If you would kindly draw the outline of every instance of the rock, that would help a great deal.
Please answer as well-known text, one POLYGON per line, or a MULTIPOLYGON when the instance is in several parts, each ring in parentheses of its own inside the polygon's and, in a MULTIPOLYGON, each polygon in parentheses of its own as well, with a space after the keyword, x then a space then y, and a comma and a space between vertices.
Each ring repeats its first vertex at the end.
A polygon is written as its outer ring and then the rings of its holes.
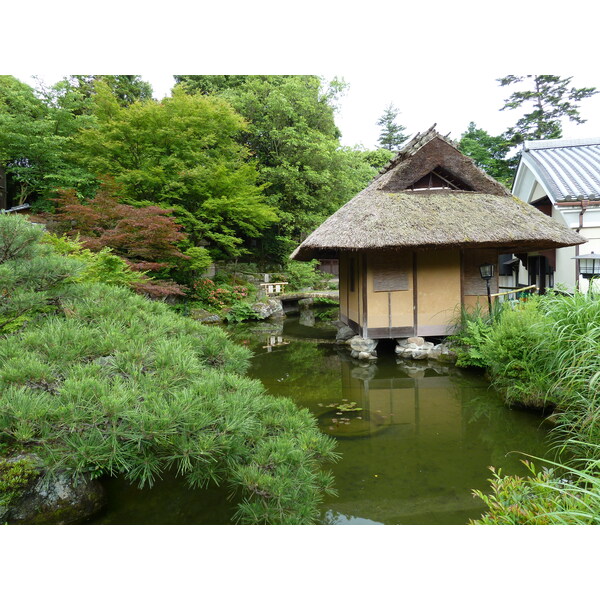
POLYGON ((310 297, 306 298, 302 298, 298 300, 298 304, 301 309, 304 308, 309 308, 313 306, 314 304, 314 298, 310 297))
MULTIPOLYGON (((44 479, 42 468, 38 467, 39 475, 32 480, 18 497, 7 506, 3 507, 1 519, 12 524, 64 524, 80 522, 98 512, 105 503, 105 493, 101 484, 96 480, 84 478, 75 484, 66 472, 59 472, 50 479, 44 479)), ((39 463, 38 459, 33 456, 28 457, 22 456, 16 459, 29 458, 39 463)))
POLYGON ((264 300, 257 302, 252 305, 252 309, 257 313, 259 319, 276 318, 284 318, 285 316, 281 300, 274 298, 268 298, 264 300))
POLYGON ((429 353, 429 358, 433 360, 438 360, 442 353, 442 347, 441 349, 442 344, 438 344, 431 349, 429 353))
POLYGON ((371 358, 371 354, 368 352, 359 352, 357 358, 360 360, 368 360, 371 358))
POLYGON ((396 340, 397 344, 395 351, 399 358, 408 358, 416 360, 430 359, 445 362, 456 362, 456 355, 449 349, 448 345, 443 343, 435 345, 434 343, 426 341, 420 336, 414 336, 409 338, 400 338, 396 340))
POLYGON ((310 327, 314 327, 315 323, 315 316, 313 310, 303 310, 300 312, 299 323, 301 325, 310 327))
POLYGON ((193 319, 205 324, 216 323, 221 323, 222 319, 219 315, 204 309, 197 308, 190 311, 190 317, 193 319))
POLYGON ((356 335, 353 329, 346 325, 341 325, 338 330, 336 337, 336 342, 341 343, 345 343, 356 335))
POLYGON ((378 341, 356 335, 349 340, 350 347, 354 350, 360 352, 366 352, 371 353, 376 348, 378 341))

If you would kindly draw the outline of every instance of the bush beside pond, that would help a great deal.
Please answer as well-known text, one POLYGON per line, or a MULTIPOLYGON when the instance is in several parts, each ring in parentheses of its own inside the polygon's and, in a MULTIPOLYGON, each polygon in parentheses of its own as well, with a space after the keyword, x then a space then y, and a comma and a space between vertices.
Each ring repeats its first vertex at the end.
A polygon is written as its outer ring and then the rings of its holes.
MULTIPOLYGON (((249 352, 230 341, 224 332, 175 314, 163 303, 150 301, 123 288, 97 283, 69 283, 61 277, 61 295, 48 291, 38 298, 32 310, 48 304, 52 312, 31 319, 22 329, 0 338, 0 449, 4 458, 34 451, 41 460, 48 477, 65 472, 73 480, 123 475, 135 485, 149 486, 166 471, 176 472, 192 487, 201 488, 212 481, 232 488, 239 501, 236 519, 244 523, 312 523, 317 517, 320 498, 331 489, 331 476, 321 470, 324 461, 335 459, 332 440, 320 433, 309 411, 297 408, 291 400, 268 396, 260 382, 244 377, 249 361, 249 352)), ((9 282, 11 270, 22 257, 16 256, 4 261, 2 276, 9 282)), ((30 244, 39 243, 34 235, 30 244)))
POLYGON ((460 350, 462 366, 486 367, 493 385, 503 393, 508 403, 536 409, 554 410, 553 420, 558 424, 553 434, 562 453, 560 460, 569 464, 553 463, 551 473, 534 472, 529 479, 501 478, 496 474, 492 480, 494 493, 486 498, 491 512, 481 522, 510 522, 510 512, 525 499, 523 522, 591 522, 600 510, 598 464, 600 457, 600 339, 600 300, 593 295, 577 293, 571 296, 551 292, 544 296, 530 298, 513 306, 507 304, 491 319, 485 319, 479 314, 463 315, 462 326, 453 341, 460 350), (577 520, 579 515, 587 515, 588 519, 577 520), (581 510, 584 503, 589 510, 581 510))

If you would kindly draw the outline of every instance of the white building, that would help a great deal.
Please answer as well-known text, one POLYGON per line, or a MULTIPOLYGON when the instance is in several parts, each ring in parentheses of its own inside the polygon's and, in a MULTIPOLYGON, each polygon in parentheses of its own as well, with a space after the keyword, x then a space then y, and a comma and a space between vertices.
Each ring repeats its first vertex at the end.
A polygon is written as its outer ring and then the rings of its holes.
POLYGON ((593 253, 600 255, 600 138, 568 140, 562 139, 525 142, 512 191, 516 197, 535 206, 544 213, 581 234, 588 242, 579 246, 563 248, 520 256, 518 280, 521 284, 535 284, 541 287, 564 287, 572 292, 577 286, 583 291, 587 290, 588 281, 580 276, 580 260, 573 260, 577 256, 593 253))

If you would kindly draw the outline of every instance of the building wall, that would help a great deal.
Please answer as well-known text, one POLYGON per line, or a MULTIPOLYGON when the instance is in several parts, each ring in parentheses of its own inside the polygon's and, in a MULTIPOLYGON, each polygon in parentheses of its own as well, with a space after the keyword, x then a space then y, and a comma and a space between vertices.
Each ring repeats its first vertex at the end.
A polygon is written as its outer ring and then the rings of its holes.
MULTIPOLYGON (((462 283, 463 305, 468 311, 473 311, 478 308, 487 314, 489 307, 486 282, 481 277, 479 268, 481 264, 489 263, 496 266, 498 262, 498 251, 494 249, 467 249, 462 252, 462 283)), ((499 278, 497 272, 497 268, 495 268, 494 277, 490 282, 490 293, 494 294, 499 292, 499 278)))
MULTIPOLYGON (((460 251, 456 248, 415 252, 395 251, 360 253, 340 253, 340 306, 341 320, 352 327, 359 335, 375 339, 408 337, 413 335, 430 336, 443 336, 451 333, 460 313, 461 299, 464 306, 473 309, 478 303, 485 312, 488 308, 486 285, 479 275, 479 265, 488 262, 496 265, 498 252, 492 249, 460 251), (350 283, 354 272, 354 291, 350 283)), ((498 291, 497 275, 491 283, 492 294, 498 291)))
POLYGON ((339 275, 340 305, 340 318, 343 322, 352 327, 359 333, 358 329, 362 324, 363 319, 362 300, 362 259, 358 252, 340 252, 339 275))
POLYGON ((413 260, 413 253, 409 251, 382 251, 366 254, 367 266, 366 272, 367 290, 367 312, 369 336, 375 335, 385 337, 399 337, 403 335, 411 335, 414 327, 413 260), (406 329, 406 332, 396 331, 398 329, 406 329))
POLYGON ((451 332, 459 311, 461 303, 461 258, 459 249, 446 249, 442 250, 418 252, 416 256, 417 272, 417 335, 426 336, 445 335, 451 332))

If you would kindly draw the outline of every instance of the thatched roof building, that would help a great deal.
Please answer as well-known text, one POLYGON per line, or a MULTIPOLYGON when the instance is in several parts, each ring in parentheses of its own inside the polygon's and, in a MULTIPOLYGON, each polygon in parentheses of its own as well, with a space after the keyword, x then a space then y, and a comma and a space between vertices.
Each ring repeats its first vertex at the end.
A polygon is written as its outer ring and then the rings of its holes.
POLYGON ((501 248, 505 252, 520 252, 532 249, 545 249, 582 244, 585 239, 543 214, 532 206, 512 196, 508 190, 477 167, 471 159, 461 154, 452 142, 432 129, 410 141, 369 185, 324 222, 292 253, 291 258, 301 260, 330 256, 344 249, 350 251, 398 248, 417 249, 446 247, 467 248, 478 247, 501 248))
MULTIPOLYGON (((292 253, 291 258, 301 260, 338 257, 340 261, 340 318, 363 337, 388 338, 416 335, 435 336, 450 334, 459 306, 487 305, 486 285, 480 276, 479 266, 486 263, 497 264, 499 254, 536 251, 581 244, 585 239, 526 203, 512 196, 508 190, 477 167, 471 159, 461 154, 452 142, 432 128, 411 140, 368 186, 324 222, 292 253)), ((493 291, 498 289, 497 273, 492 283, 493 291)))

